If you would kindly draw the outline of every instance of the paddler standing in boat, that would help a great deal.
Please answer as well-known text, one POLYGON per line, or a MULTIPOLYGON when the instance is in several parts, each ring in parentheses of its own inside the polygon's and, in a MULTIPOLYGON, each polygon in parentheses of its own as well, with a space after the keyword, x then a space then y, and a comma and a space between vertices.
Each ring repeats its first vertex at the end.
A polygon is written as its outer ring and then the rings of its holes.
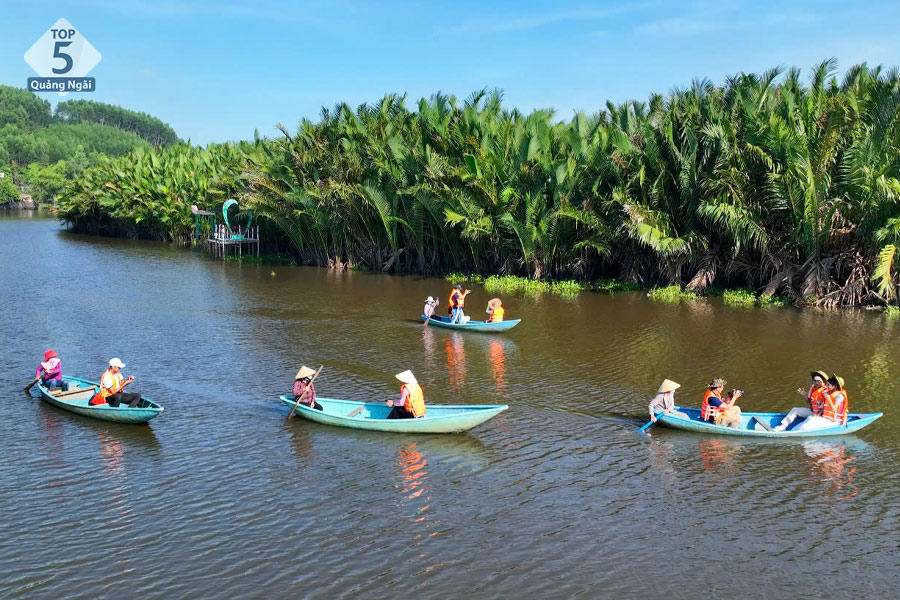
POLYGON ((396 378, 402 382, 400 400, 396 402, 389 400, 385 403, 392 408, 391 412, 387 415, 387 419, 419 418, 424 416, 426 412, 425 406, 424 393, 410 369, 396 374, 396 378))
POLYGON ((305 405, 311 408, 322 411, 323 407, 316 401, 316 391, 313 383, 310 378, 315 375, 316 371, 304 365, 300 369, 296 375, 293 387, 293 395, 295 400, 298 400, 305 405))
POLYGON ((463 291, 461 284, 456 284, 451 291, 449 299, 448 307, 451 317, 451 323, 456 324, 462 324, 464 315, 463 309, 466 296, 471 293, 471 290, 467 290, 463 291))
POLYGON ((741 412, 735 403, 743 394, 743 390, 732 390, 725 399, 721 398, 726 382, 723 378, 715 378, 710 383, 701 404, 701 417, 704 421, 720 425, 725 425, 736 429, 740 424, 741 420, 740 416, 741 412))
POLYGON ((787 429, 796 418, 806 419, 813 416, 821 416, 824 409, 827 375, 824 371, 819 370, 811 372, 812 384, 808 392, 804 391, 801 387, 796 392, 806 397, 810 407, 796 407, 791 409, 788 414, 784 417, 779 425, 775 427, 775 431, 783 431, 787 429))
POLYGON ((119 371, 126 366, 119 358, 112 358, 109 362, 109 368, 102 374, 100 381, 100 393, 90 400, 90 404, 100 404, 107 403, 113 407, 117 407, 126 402, 129 408, 137 407, 141 401, 141 395, 137 393, 128 393, 122 392, 122 389, 134 381, 134 375, 130 376, 125 380, 119 371), (98 401, 94 401, 96 397, 98 401))
POLYGON ((502 301, 498 298, 493 298, 488 302, 486 312, 490 314, 490 315, 486 322, 491 323, 496 323, 504 321, 504 310, 502 306, 502 301))
POLYGON ((684 413, 675 410, 674 394, 675 390, 681 387, 680 384, 668 379, 664 379, 656 395, 650 403, 648 407, 650 419, 654 424, 657 420, 657 413, 677 416, 689 420, 690 417, 684 413))

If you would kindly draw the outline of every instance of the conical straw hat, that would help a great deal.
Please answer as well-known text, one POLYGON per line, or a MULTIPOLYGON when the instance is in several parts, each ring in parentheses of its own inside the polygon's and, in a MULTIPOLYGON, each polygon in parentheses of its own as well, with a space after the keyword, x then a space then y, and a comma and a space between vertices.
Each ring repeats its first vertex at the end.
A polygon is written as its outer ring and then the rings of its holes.
POLYGON ((407 370, 400 373, 396 374, 396 378, 402 382, 406 384, 416 384, 417 382, 416 378, 410 370, 407 370))
POLYGON ((673 381, 668 379, 664 379, 664 380, 659 388, 657 393, 664 393, 668 392, 673 391, 681 387, 681 385, 673 381))
POLYGON ((297 373, 295 379, 309 378, 314 375, 316 371, 304 365, 300 369, 297 373))
POLYGON ((501 306, 502 305, 502 301, 498 298, 492 298, 488 303, 487 305, 488 309, 493 310, 501 306))

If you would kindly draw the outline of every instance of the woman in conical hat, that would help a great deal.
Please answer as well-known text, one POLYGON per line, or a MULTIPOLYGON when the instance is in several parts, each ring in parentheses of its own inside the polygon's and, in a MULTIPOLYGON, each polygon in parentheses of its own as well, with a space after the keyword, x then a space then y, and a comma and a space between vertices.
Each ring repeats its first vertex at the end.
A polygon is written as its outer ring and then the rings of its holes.
POLYGON ((648 406, 651 421, 655 423, 657 419, 657 415, 661 416, 664 414, 677 416, 682 418, 689 419, 688 415, 679 411, 675 411, 674 391, 681 387, 680 384, 668 379, 664 379, 655 396, 648 406))
POLYGON ((410 369, 396 374, 396 378, 402 382, 401 393, 399 401, 387 400, 387 405, 392 408, 387 417, 388 419, 409 418, 420 418, 424 416, 426 412, 425 406, 424 393, 410 369))
POLYGON ((310 378, 315 375, 316 371, 304 365, 300 369, 296 375, 293 387, 293 395, 295 400, 300 399, 300 402, 306 405, 317 410, 323 410, 322 406, 316 402, 316 391, 313 383, 310 378))

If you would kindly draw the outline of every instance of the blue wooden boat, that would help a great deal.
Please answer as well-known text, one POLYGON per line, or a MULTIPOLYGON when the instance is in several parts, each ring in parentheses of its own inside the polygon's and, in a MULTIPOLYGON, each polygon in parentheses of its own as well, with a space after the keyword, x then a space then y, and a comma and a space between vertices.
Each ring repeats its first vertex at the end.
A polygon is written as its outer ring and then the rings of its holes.
MULTIPOLYGON (((302 404, 298 405, 295 414, 318 423, 348 428, 397 433, 452 433, 465 431, 483 423, 501 412, 507 410, 508 405, 426 405, 426 413, 423 417, 414 419, 386 419, 390 409, 384 402, 361 402, 317 397, 316 401, 322 406, 323 410, 317 410, 302 404)), ((295 397, 281 396, 280 400, 292 408, 296 402, 295 397)))
MULTIPOLYGON (((499 322, 490 322, 470 320, 465 324, 452 324, 449 317, 432 315, 428 323, 431 326, 463 331, 469 331, 489 333, 495 333, 507 331, 511 329, 520 323, 521 319, 512 319, 499 322)), ((427 319, 424 314, 421 317, 424 323, 427 319)))
POLYGON ((701 420, 700 409, 692 408, 676 407, 677 410, 688 415, 688 419, 669 414, 659 417, 657 423, 671 428, 703 433, 775 438, 814 437, 841 435, 855 432, 869 425, 881 417, 884 413, 854 413, 849 415, 847 424, 807 431, 798 431, 794 429, 803 421, 798 417, 786 431, 768 431, 756 421, 761 421, 772 428, 780 424, 786 413, 742 412, 740 426, 735 428, 709 423, 701 420))
POLYGON ((63 409, 84 416, 112 422, 125 423, 145 423, 163 412, 164 408, 149 399, 144 398, 140 406, 132 408, 120 406, 114 407, 107 405, 89 405, 90 398, 99 391, 99 383, 75 377, 64 376, 63 379, 69 382, 69 389, 66 393, 59 389, 50 390, 38 382, 42 400, 63 409))

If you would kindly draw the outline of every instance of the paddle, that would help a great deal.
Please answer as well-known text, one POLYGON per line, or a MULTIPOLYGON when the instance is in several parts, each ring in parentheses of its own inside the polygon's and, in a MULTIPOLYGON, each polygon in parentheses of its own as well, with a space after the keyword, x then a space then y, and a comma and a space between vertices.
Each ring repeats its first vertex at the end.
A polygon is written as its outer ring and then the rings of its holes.
MULTIPOLYGON (((298 396, 295 404, 292 408, 287 418, 291 419, 297 407, 298 406, 303 395, 298 396)), ((325 365, 321 365, 311 379, 306 389, 310 389, 309 388, 317 377, 325 365)))
MULTIPOLYGON (((655 421, 651 420, 647 422, 647 423, 637 430, 638 433, 642 433, 652 425, 655 424, 655 421)), ((656 415, 657 419, 657 420, 665 413, 658 413, 660 414, 656 415)))
POLYGON ((25 392, 29 392, 32 387, 41 379, 38 377, 23 389, 25 392))

